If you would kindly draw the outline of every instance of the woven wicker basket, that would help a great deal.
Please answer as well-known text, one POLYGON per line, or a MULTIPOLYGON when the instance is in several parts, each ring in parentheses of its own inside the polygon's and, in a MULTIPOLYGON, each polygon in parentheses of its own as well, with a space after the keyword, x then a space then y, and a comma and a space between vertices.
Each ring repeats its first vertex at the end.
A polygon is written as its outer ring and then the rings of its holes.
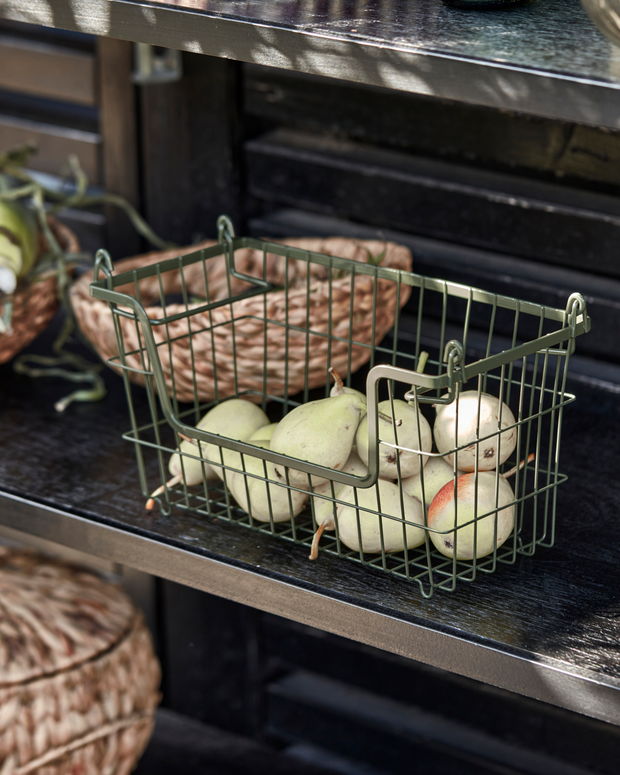
MULTIPOLYGON (((32 283, 23 281, 19 283, 15 293, 7 299, 13 302, 12 323, 12 334, 0 334, 0 363, 4 363, 13 357, 47 327, 58 307, 57 284, 55 275, 41 277, 32 283)), ((54 235, 65 252, 76 253, 80 251, 80 245, 74 233, 63 224, 50 217, 48 221, 54 235)), ((42 237, 41 253, 47 248, 42 237)))
MULTIPOLYGON (((177 399, 193 402, 195 381, 199 401, 210 401, 215 398, 214 377, 217 373, 218 396, 223 397, 247 390, 281 396, 285 393, 284 362, 288 364, 288 394, 303 390, 307 373, 308 388, 324 386, 328 365, 346 374, 348 366, 354 372, 370 358, 374 310, 374 344, 379 343, 394 324, 398 305, 402 307, 410 296, 410 287, 382 279, 376 280, 368 275, 356 275, 353 285, 350 274, 329 282, 326 267, 310 263, 311 282, 309 295, 306 283, 307 263, 290 259, 288 265, 289 291, 280 290, 241 300, 206 313, 191 316, 192 336, 186 317, 166 327, 153 327, 157 343, 170 340, 172 346, 158 348, 169 391, 172 395, 172 373, 177 399), (311 330, 308 340, 306 330, 296 331, 278 324, 287 319, 291 327, 311 330), (322 334, 332 332, 331 342, 322 334), (235 318, 233 347, 233 326, 228 323, 235 318), (267 358, 264 345, 266 326, 267 358), (349 338, 358 343, 350 347, 349 338)), ((412 262, 410 250, 395 243, 335 238, 303 238, 280 240, 286 245, 361 262, 386 250, 380 266, 411 272, 412 262)), ((93 278, 91 273, 83 275, 71 288, 70 299, 80 327, 104 361, 119 355, 111 313, 107 303, 90 297, 88 287, 93 278)), ((141 300, 150 318, 161 317, 160 280, 165 296, 181 293, 180 272, 168 272, 139 282, 141 300)), ((240 293, 248 284, 228 275, 223 255, 207 261, 207 282, 211 301, 228 298, 230 294, 240 293)), ((214 245, 209 242, 190 248, 152 253, 116 263, 117 274, 214 245)), ((263 277, 263 252, 247 248, 236 251, 235 268, 243 274, 258 278, 263 277)), ((188 294, 206 295, 201 262, 184 269, 188 294)), ((266 278, 276 285, 284 285, 286 257, 267 254, 266 278)), ((141 347, 135 324, 130 319, 119 317, 127 352, 141 347)), ((130 368, 144 369, 139 353, 126 359, 130 368)), ((186 311, 184 305, 166 304, 167 315, 186 311)), ((128 370, 131 380, 144 385, 143 375, 128 370)), ((128 288, 116 288, 121 292, 133 292, 128 288)))
POLYGON ((160 672, 148 631, 139 612, 119 587, 103 581, 91 573, 26 552, 1 549, 0 557, 0 775, 123 775, 131 772, 151 736, 157 704, 160 672))

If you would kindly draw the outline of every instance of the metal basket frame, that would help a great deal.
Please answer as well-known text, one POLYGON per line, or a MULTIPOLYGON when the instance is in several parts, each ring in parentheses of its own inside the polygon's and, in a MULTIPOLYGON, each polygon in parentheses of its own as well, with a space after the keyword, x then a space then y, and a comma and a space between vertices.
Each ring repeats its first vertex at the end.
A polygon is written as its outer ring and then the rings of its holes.
MULTIPOLYGON (((515 407, 518 462, 533 451, 535 458, 516 473, 514 490, 517 518, 510 538, 490 555, 468 561, 447 558, 435 551, 428 536, 434 531, 424 520, 425 542, 418 548, 373 556, 346 548, 340 541, 337 520, 332 540, 323 539, 321 550, 417 582, 423 596, 430 597, 435 589, 454 590, 457 580, 474 581, 479 572, 492 573, 499 563, 514 563, 519 554, 533 555, 536 546, 552 546, 555 536, 556 489, 567 478, 558 471, 563 408, 576 397, 566 392, 568 362, 578 336, 591 330, 583 296, 574 292, 563 310, 507 297, 460 284, 314 252, 254 238, 236 237, 230 219, 222 215, 218 220, 218 245, 115 276, 109 254, 98 251, 90 294, 108 302, 114 319, 120 356, 110 361, 123 373, 132 427, 123 437, 135 444, 140 486, 145 497, 150 493, 145 455, 155 455, 162 485, 167 482, 167 458, 180 444, 179 433, 196 441, 218 445, 224 475, 240 470, 248 476, 288 488, 289 500, 294 489, 312 496, 301 515, 284 523, 258 521, 235 504, 225 484, 205 481, 197 488, 188 488, 184 482, 166 489, 158 500, 162 513, 169 514, 173 506, 236 523, 309 547, 317 526, 310 474, 331 480, 331 494, 319 496, 333 502, 334 510, 340 503, 334 492, 334 483, 363 488, 374 487, 378 478, 378 405, 381 393, 388 396, 392 407, 398 383, 409 386, 404 396, 416 405, 450 403, 473 384, 480 394, 493 385, 500 387, 493 394, 515 407), (230 357, 235 359, 233 303, 250 296, 265 295, 276 288, 265 278, 242 275, 235 268, 235 250, 251 248, 286 258, 285 292, 288 288, 289 261, 323 265, 327 271, 329 289, 333 276, 351 275, 352 288, 358 273, 396 283, 399 290, 405 284, 418 292, 416 329, 411 350, 399 349, 399 306, 397 302, 392 344, 366 345, 371 350, 366 384, 369 443, 368 475, 362 478, 204 431, 194 426, 207 409, 219 402, 216 374, 216 401, 205 404, 182 405, 176 398, 172 379, 172 395, 168 394, 159 353, 153 329, 186 319, 191 342, 193 315, 227 305, 231 311, 233 350, 230 357), (170 271, 181 272, 184 311, 167 315, 165 295, 160 294, 161 316, 150 318, 141 302, 139 281, 170 271), (224 300, 209 302, 205 263, 223 254, 230 277, 248 282, 247 289, 224 300), (435 357, 427 361, 437 374, 417 373, 421 353, 425 298, 431 296, 442 305, 435 357), (151 422, 139 423, 128 376, 127 354, 140 354, 151 422), (480 309, 488 319, 484 357, 465 363, 472 318, 480 309), (182 278, 185 267, 202 262, 207 297, 204 304, 191 303, 190 292, 182 278), (140 348, 130 353, 125 349, 119 315, 134 320, 140 348), (464 306, 460 340, 450 334, 449 306, 453 301, 464 306), (498 315, 512 315, 512 331, 505 349, 495 328, 498 315), (266 461, 287 466, 287 483, 275 484, 267 476, 266 461), (245 455, 262 459, 264 478, 246 472, 245 455), (308 474, 308 487, 293 487, 288 477, 289 467, 308 474), (241 453, 241 470, 224 463, 223 448, 241 453), (520 330, 523 320, 537 328, 537 336, 522 340, 520 330), (135 296, 114 289, 130 284, 135 289, 135 296), (171 429, 175 435, 172 445, 162 438, 171 429), (396 365, 403 361, 412 368, 396 365)), ((265 407, 280 405, 282 415, 310 398, 307 384, 301 396, 289 397, 285 379, 284 395, 279 396, 253 391, 238 392, 265 407)), ((311 331, 308 317, 305 330, 307 343, 311 333, 332 340, 332 333, 311 331)), ((376 514, 383 537, 382 519, 403 520, 382 513, 380 504, 376 514)), ((284 321, 262 320, 266 331, 268 322, 290 328, 285 310, 284 321)), ((479 519, 499 511, 496 491, 496 509, 472 519, 476 532, 479 519)), ((329 393, 329 351, 327 347, 325 396, 329 393)), ((196 455, 182 455, 180 459, 194 457, 206 463, 197 445, 196 455)), ((310 271, 306 272, 306 291, 310 300, 310 271)), ((496 477, 514 461, 508 461, 496 471, 496 477)), ((349 347, 361 345, 353 340, 350 326, 349 347)), ((457 533, 467 525, 454 526, 449 532, 457 533)), ((396 429, 396 444, 387 444, 400 451, 396 429)), ((265 369, 268 352, 265 332, 265 369)), ((434 451, 426 456, 446 457, 434 451)), ((355 309, 351 294, 351 317, 355 309)))

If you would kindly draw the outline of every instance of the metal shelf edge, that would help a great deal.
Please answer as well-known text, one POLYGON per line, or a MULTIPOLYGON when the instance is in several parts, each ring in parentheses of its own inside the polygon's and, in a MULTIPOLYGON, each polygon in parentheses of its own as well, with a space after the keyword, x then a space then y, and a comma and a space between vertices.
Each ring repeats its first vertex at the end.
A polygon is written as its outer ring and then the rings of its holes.
POLYGON ((541 663, 403 620, 217 560, 15 496, 0 491, 0 523, 8 528, 208 592, 230 600, 489 684, 620 726, 620 686, 611 679, 586 671, 572 671, 566 666, 541 663))
POLYGON ((564 75, 550 71, 532 70, 502 62, 461 58, 445 53, 390 46, 390 41, 360 41, 323 32, 299 30, 247 20, 211 15, 207 13, 125 0, 76 0, 70 4, 63 0, 6 0, 0 9, 0 17, 8 19, 226 58, 435 97, 620 130, 620 101, 609 97, 620 89, 620 84, 564 75))

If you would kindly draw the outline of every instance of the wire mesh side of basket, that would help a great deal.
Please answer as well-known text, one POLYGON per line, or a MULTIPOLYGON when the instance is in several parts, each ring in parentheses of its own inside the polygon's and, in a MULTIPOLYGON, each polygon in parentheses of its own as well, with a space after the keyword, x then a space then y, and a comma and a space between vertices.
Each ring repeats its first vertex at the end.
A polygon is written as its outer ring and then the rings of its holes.
MULTIPOLYGON (((380 537, 381 550, 373 554, 343 543, 336 517, 333 531, 322 535, 320 554, 338 556, 418 583, 425 597, 438 588, 451 591, 459 580, 470 581, 554 541, 556 488, 565 478, 558 469, 563 406, 575 398, 566 392, 567 368, 575 337, 590 329, 584 302, 575 294, 562 311, 415 274, 246 238, 223 241, 219 246, 115 278, 108 266, 105 279, 93 282, 91 293, 110 302, 114 317, 120 354, 117 364, 125 378, 132 430, 125 436, 135 444, 141 488, 146 497, 160 482, 164 491, 159 503, 165 514, 177 508, 224 520, 310 547, 317 527, 316 507, 321 501, 331 503, 334 515, 345 506, 334 486, 345 483, 376 488, 379 448, 376 422, 378 402, 387 401, 389 415, 396 399, 407 397, 433 425, 433 404, 471 390, 494 395, 514 411, 516 448, 496 476, 526 460, 513 481, 515 517, 515 528, 503 545, 484 557, 461 560, 444 556, 435 549, 424 503, 421 545, 388 553, 381 535, 387 521, 397 522, 405 537, 408 526, 403 515, 389 516, 380 506, 355 510, 360 537, 364 520, 375 520, 380 537), (201 401, 195 388, 196 375, 206 366, 194 359, 192 347, 197 331, 214 339, 222 328, 227 330, 229 367, 235 376, 233 395, 260 404, 275 423, 297 405, 330 394, 329 369, 335 347, 344 347, 343 377, 349 386, 361 351, 368 391, 370 475, 361 479, 223 437, 215 437, 194 427, 207 410, 222 399, 219 378, 221 360, 211 360, 214 400, 201 401), (234 502, 225 481, 235 473, 263 483, 268 499, 274 487, 286 490, 292 516, 284 521, 257 519, 234 502), (202 447, 181 456, 182 464, 193 458, 204 462, 202 483, 191 488, 182 481, 168 488, 168 458, 180 444, 179 432, 200 442, 216 442, 220 460, 209 460, 223 472, 223 481, 210 479, 202 447), (316 293, 327 299, 327 312, 317 325, 308 313, 301 322, 291 320, 291 296, 297 296, 308 310, 316 293), (302 336, 305 377, 300 389, 288 380, 287 348, 302 336), (245 361, 239 357, 240 344, 254 346, 261 362, 258 385, 243 387, 245 361), (388 285, 394 325, 389 333, 377 332, 375 324, 379 311, 379 288, 388 285), (251 276, 239 270, 236 252, 250 247, 263 253, 262 274, 251 276), (268 466, 275 463, 306 471, 308 485, 275 482, 268 466), (335 287, 349 286, 347 326, 334 322, 330 312, 335 287), (127 373, 139 370, 146 386, 148 413, 134 400, 127 373), (211 267, 225 259, 223 291, 215 298, 209 287, 211 267), (160 312, 147 314, 141 303, 145 281, 157 290, 160 312), (179 368, 170 356, 171 343, 181 340, 186 343, 190 367, 179 368), (188 374, 194 379, 193 401, 180 401, 176 384, 188 374), (360 277, 371 285, 361 310, 356 304, 356 283, 360 277), (363 339, 354 338, 356 316, 369 319, 370 335, 363 339), (416 320, 412 329, 399 325, 402 294, 409 296, 407 321, 416 320), (165 273, 176 273, 180 297, 169 299, 165 273), (318 495, 309 475, 323 475, 332 485, 318 495), (284 348, 275 360, 269 332, 276 329, 284 348), (268 263, 275 255, 281 264, 278 278, 269 277, 268 263), (307 376, 317 365, 322 377, 320 388, 310 383, 307 376), (266 387, 273 374, 281 376, 279 395, 266 387), (423 350, 430 354, 424 374, 415 373, 423 350), (303 510, 295 516, 293 501, 301 493, 307 498, 303 510), (203 279, 202 299, 192 298, 196 276, 203 279), (241 453, 237 463, 227 462, 222 452, 227 449, 241 453), (249 458, 262 460, 262 472, 250 472, 249 458)), ((400 454, 409 450, 425 461, 431 456, 447 458, 458 449, 422 456, 420 447, 399 446, 397 432, 392 447, 400 454)), ((497 502, 489 515, 496 531, 501 510, 497 502)), ((473 521, 450 530, 457 538, 473 521)), ((395 484, 402 490, 404 476, 398 471, 395 484)), ((473 532, 486 514, 477 513, 473 532)))

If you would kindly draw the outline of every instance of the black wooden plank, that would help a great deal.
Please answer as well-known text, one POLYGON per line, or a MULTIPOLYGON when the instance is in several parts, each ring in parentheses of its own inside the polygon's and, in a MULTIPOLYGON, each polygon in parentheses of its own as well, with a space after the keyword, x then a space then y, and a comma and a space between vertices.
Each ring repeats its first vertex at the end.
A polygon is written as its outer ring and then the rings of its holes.
POLYGON ((620 200, 616 198, 469 168, 364 145, 295 131, 280 130, 248 142, 246 148, 248 186, 250 193, 271 203, 287 204, 384 228, 390 228, 539 260, 571 268, 618 277, 620 270, 616 257, 616 247, 620 229, 620 200))
MULTIPOLYGON (((140 211, 139 195, 139 160, 137 116, 135 88, 131 82, 131 75, 133 64, 133 47, 128 42, 105 38, 99 38, 97 47, 100 114, 100 123, 103 146, 102 163, 103 183, 109 193, 121 196, 140 211)), ((106 246, 114 259, 138 254, 142 246, 142 239, 131 223, 126 213, 117 207, 106 206, 106 246)))
POLYGON ((246 607, 185 586, 164 581, 162 585, 163 624, 165 644, 164 703, 169 709, 198 720, 240 734, 255 736, 262 725, 257 718, 260 688, 257 673, 258 637, 255 611, 246 607))
MULTIPOLYGON (((617 333, 620 328, 620 282, 613 278, 601 277, 582 271, 541 264, 537 262, 414 235, 401 231, 382 229, 342 219, 290 208, 282 208, 251 219, 248 225, 253 236, 279 238, 290 236, 341 236, 372 239, 383 238, 405 245, 413 252, 413 271, 419 274, 465 284, 492 292, 553 307, 564 308, 570 293, 578 292, 584 295, 594 327, 593 335, 581 338, 576 346, 578 354, 615 362, 620 361, 620 352, 617 333)), ((602 372, 603 364, 599 363, 591 365, 590 373, 602 372)), ((413 311, 415 302, 412 298, 406 308, 413 311)))
MULTIPOLYGON (((81 516, 96 528, 108 525, 127 531, 127 537, 150 539, 157 545, 181 548, 192 557, 250 571, 257 584, 287 582, 290 595, 298 588, 322 594, 323 605, 336 600, 348 617, 342 620, 353 638, 393 650, 394 643, 381 638, 383 631, 366 632, 362 619, 366 610, 383 614, 385 628, 392 621, 409 622, 417 659, 525 693, 534 691, 509 669, 497 674, 496 655, 503 655, 515 665, 527 666, 539 687, 533 696, 544 696, 558 705, 574 707, 600 718, 617 719, 617 707, 611 695, 618 680, 618 565, 615 554, 619 490, 617 453, 620 406, 616 393, 569 381, 579 400, 564 412, 562 470, 573 477, 558 490, 558 524, 556 547, 519 560, 472 584, 459 584, 454 593, 438 593, 430 600, 423 600, 415 586, 328 556, 310 564, 305 550, 262 534, 177 511, 170 517, 145 512, 137 481, 132 446, 120 437, 129 425, 120 378, 105 370, 110 391, 104 403, 74 406, 59 416, 52 404, 71 389, 61 380, 35 381, 13 374, 9 364, 0 367, 2 402, 0 477, 1 490, 81 516), (578 681, 569 696, 562 694, 556 681, 567 669, 578 681), (441 648, 430 653, 418 634, 437 633, 446 639, 441 648), (477 656, 463 662, 463 655, 471 647, 477 656)), ((295 620, 308 621, 305 610, 292 611, 283 597, 278 606, 295 620)), ((139 419, 147 409, 143 390, 134 389, 139 419)), ((309 623, 333 630, 335 624, 318 614, 309 623)), ((93 550, 107 554, 106 537, 100 547, 93 533, 93 550)), ((148 459, 149 478, 154 481, 156 461, 148 459)), ((221 597, 236 597, 235 589, 220 589, 221 597)), ((246 598, 254 607, 264 607, 261 598, 246 598)), ((30 348, 45 352, 44 340, 30 348)), ((190 582, 201 587, 199 577, 190 582)), ((22 524, 27 529, 27 513, 22 524)))
POLYGON ((333 770, 290 758, 271 747, 226 731, 216 726, 204 724, 166 709, 159 709, 152 738, 136 769, 134 775, 178 775, 181 771, 185 775, 262 775, 328 775, 333 770))
POLYGON ((525 3, 506 12, 477 16, 473 36, 471 15, 432 0, 412 4, 401 0, 376 0, 372 2, 302 3, 297 0, 274 0, 252 3, 239 0, 212 0, 202 3, 149 3, 148 22, 142 4, 127 0, 111 0, 100 7, 75 8, 66 0, 51 0, 44 7, 33 9, 27 0, 4 0, 0 13, 7 19, 37 21, 41 24, 272 66, 457 100, 618 129, 620 124, 613 48, 594 26, 579 3, 552 0, 542 3, 525 3))
POLYGON ((200 237, 215 237, 217 217, 224 211, 238 222, 241 211, 238 154, 239 123, 238 106, 238 64, 227 60, 191 54, 183 54, 183 76, 180 82, 168 84, 152 84, 140 87, 143 164, 144 205, 148 220, 163 238, 181 244, 188 244, 200 237))
POLYGON ((514 761, 514 750, 509 750, 487 737, 406 705, 348 686, 342 682, 297 671, 270 685, 268 709, 269 730, 290 741, 300 741, 324 747, 346 758, 356 760, 391 775, 400 775, 405 761, 407 772, 413 775, 443 775, 450 772, 456 775, 523 775, 528 772, 538 775, 560 775, 558 768, 537 771, 524 769, 520 761, 514 761), (475 746, 479 749, 473 752, 470 746, 475 746), (511 762, 508 758, 508 753, 513 755, 511 762))
POLYGON ((603 184, 617 188, 620 177, 620 133, 506 111, 436 99, 273 68, 248 64, 243 66, 244 110, 251 116, 274 128, 278 126, 332 133, 336 136, 469 164, 539 175, 551 180, 560 177, 603 184))

